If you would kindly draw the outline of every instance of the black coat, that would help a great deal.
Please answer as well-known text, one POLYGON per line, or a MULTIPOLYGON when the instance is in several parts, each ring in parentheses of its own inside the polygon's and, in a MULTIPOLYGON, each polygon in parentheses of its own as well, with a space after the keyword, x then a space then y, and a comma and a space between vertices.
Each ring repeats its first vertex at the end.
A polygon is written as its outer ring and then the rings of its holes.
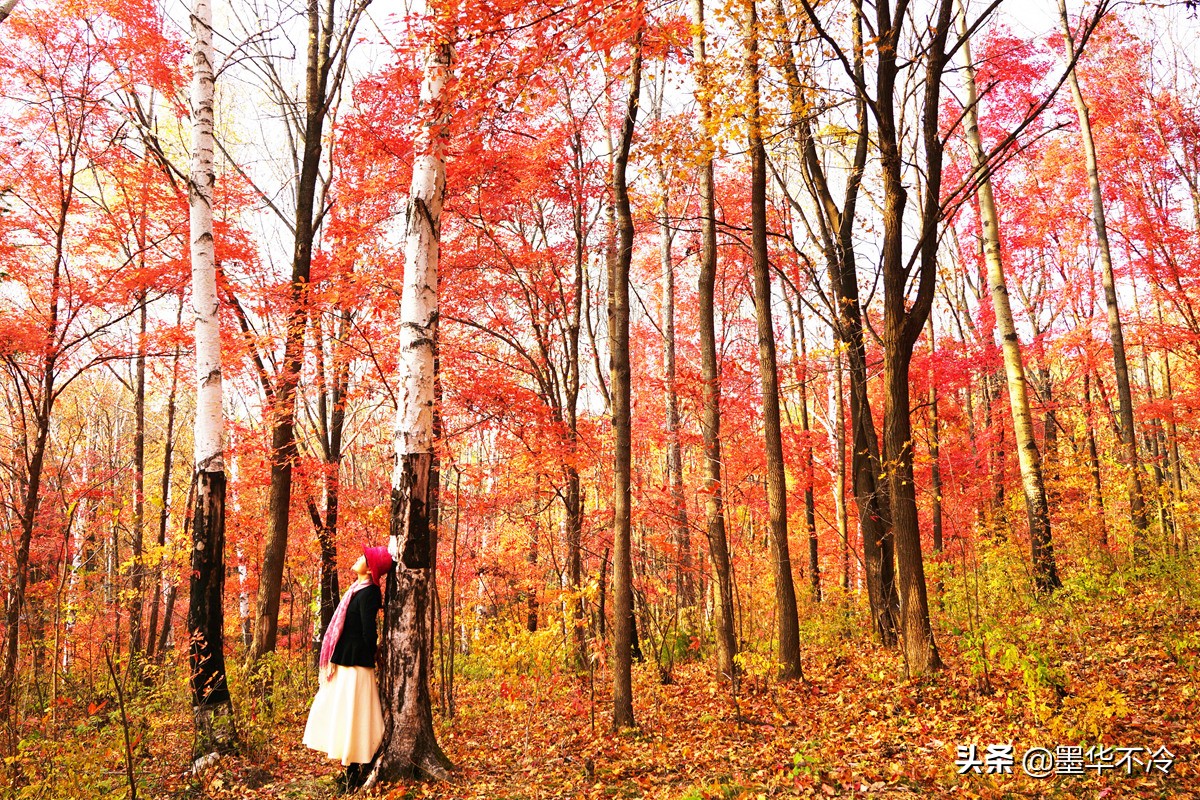
POLYGON ((331 663, 346 666, 375 667, 377 640, 377 629, 376 616, 382 604, 381 590, 378 586, 371 584, 353 594, 348 604, 342 631, 331 657, 331 663))

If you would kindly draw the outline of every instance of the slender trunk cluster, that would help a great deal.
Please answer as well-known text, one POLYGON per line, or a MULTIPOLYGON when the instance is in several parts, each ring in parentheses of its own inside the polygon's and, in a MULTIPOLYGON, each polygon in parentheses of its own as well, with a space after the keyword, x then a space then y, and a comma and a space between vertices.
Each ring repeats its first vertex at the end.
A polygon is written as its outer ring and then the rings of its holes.
POLYGON ((326 108, 324 80, 326 76, 332 20, 328 18, 323 31, 317 2, 310 0, 308 10, 309 31, 306 70, 306 109, 303 145, 297 186, 293 261, 283 358, 280 371, 275 380, 271 400, 272 433, 267 527, 255 611, 253 639, 248 655, 251 665, 276 647, 280 601, 289 529, 293 466, 297 453, 295 434, 295 401, 303 354, 307 315, 308 286, 314 235, 313 212, 321 153, 321 139, 326 108))
POLYGON ((881 256, 884 319, 882 335, 885 397, 884 442, 900 601, 900 629, 908 674, 917 675, 942 667, 930 621, 914 480, 909 371, 914 347, 932 307, 941 206, 942 139, 937 125, 942 76, 946 61, 946 43, 952 19, 951 0, 939 0, 925 53, 924 90, 921 99, 921 129, 926 177, 920 209, 921 237, 911 259, 906 258, 904 220, 909 197, 904 181, 904 156, 896 109, 899 69, 898 52, 904 20, 902 8, 893 19, 889 6, 878 5, 876 28, 880 35, 876 69, 878 137, 884 191, 882 217, 883 233, 881 256), (917 285, 915 297, 910 300, 910 282, 917 285))
POLYGON ((566 491, 563 496, 566 532, 568 580, 573 596, 569 601, 568 619, 572 629, 573 659, 575 669, 585 671, 589 663, 585 633, 582 550, 583 506, 581 479, 576 460, 579 451, 578 402, 581 385, 579 348, 587 266, 585 258, 586 236, 584 230, 585 199, 582 194, 583 150, 582 136, 576 130, 572 142, 572 153, 578 182, 573 196, 572 223, 574 238, 574 284, 567 330, 568 371, 565 389, 565 405, 563 410, 567 431, 566 491))
POLYGON ((675 278, 672 251, 672 232, 669 219, 669 190, 660 159, 659 167, 661 212, 659 222, 660 252, 663 286, 664 377, 667 391, 665 402, 667 445, 667 475, 671 501, 671 517, 672 537, 675 549, 675 588, 678 605, 689 608, 695 604, 695 590, 691 564, 691 550, 687 511, 684 494, 682 451, 680 435, 680 410, 676 374, 675 299, 675 278))
MULTIPOLYGON (((873 630, 886 647, 896 646, 899 605, 895 579, 895 557, 888 491, 867 383, 869 371, 863 309, 859 291, 854 237, 857 203, 869 151, 870 132, 867 97, 860 90, 855 99, 856 140, 841 206, 835 201, 823 162, 817 150, 812 123, 794 54, 788 49, 783 60, 792 111, 793 128, 800 144, 802 176, 817 209, 817 224, 829 278, 831 301, 837 312, 834 329, 846 355, 849 378, 851 481, 859 517, 865 575, 873 630)), ((865 51, 861 11, 856 7, 851 20, 853 35, 852 68, 856 83, 865 84, 865 51)), ((817 25, 814 8, 803 2, 809 24, 817 25)), ((775 13, 786 31, 785 15, 780 3, 775 13)))
MULTIPOLYGON (((180 350, 178 344, 173 355, 171 381, 167 401, 165 439, 163 447, 163 468, 160 486, 160 505, 157 530, 157 544, 161 553, 167 544, 167 530, 170 512, 171 485, 175 444, 175 426, 180 350)), ((163 592, 163 569, 161 559, 153 571, 152 599, 147 638, 147 658, 161 660, 171 625, 174 593, 174 583, 169 590, 171 602, 165 606, 162 616, 162 631, 160 640, 159 627, 160 596, 163 592)), ((182 321, 183 307, 182 302, 179 311, 180 318, 177 324, 182 321)))

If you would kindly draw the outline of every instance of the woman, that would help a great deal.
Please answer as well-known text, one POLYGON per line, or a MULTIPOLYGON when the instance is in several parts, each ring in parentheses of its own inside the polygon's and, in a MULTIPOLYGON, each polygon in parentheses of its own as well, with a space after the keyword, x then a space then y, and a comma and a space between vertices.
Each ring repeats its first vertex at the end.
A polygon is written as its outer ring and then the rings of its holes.
POLYGON ((364 547, 363 554, 351 567, 357 579, 344 594, 329 624, 322 643, 319 665, 320 684, 307 721, 303 742, 309 748, 327 753, 329 757, 346 766, 346 774, 338 782, 348 792, 358 789, 367 777, 366 770, 383 737, 383 718, 375 681, 376 616, 382 605, 381 581, 391 568, 393 560, 385 547, 364 547))

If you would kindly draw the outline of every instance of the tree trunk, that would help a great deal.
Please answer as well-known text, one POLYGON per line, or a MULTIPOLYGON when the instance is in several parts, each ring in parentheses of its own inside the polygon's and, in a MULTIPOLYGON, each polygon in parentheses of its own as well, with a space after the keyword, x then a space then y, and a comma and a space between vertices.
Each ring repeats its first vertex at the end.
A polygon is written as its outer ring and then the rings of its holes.
POLYGON ((334 0, 328 0, 322 14, 317 0, 308 0, 308 44, 306 68, 305 125, 297 186, 292 271, 283 360, 275 382, 271 405, 272 431, 270 457, 271 461, 267 526, 256 604, 253 640, 247 656, 252 667, 264 654, 275 650, 278 628, 279 608, 288 539, 293 465, 297 452, 294 427, 296 393, 304 356, 309 281, 314 239, 320 214, 314 215, 322 147, 323 127, 331 103, 329 82, 333 31, 334 0))
POLYGON ((883 235, 881 258, 884 309, 883 336, 885 396, 884 439, 900 601, 900 623, 907 674, 914 677, 942 667, 930 622, 914 482, 909 380, 912 352, 931 309, 936 275, 937 229, 940 219, 942 142, 937 125, 942 75, 946 58, 946 42, 952 20, 950 0, 940 0, 925 51, 926 73, 921 109, 926 178, 921 207, 921 235, 914 258, 918 271, 915 277, 906 263, 904 217, 908 196, 903 180, 904 156, 895 116, 899 47, 903 18, 889 19, 884 5, 877 8, 879 34, 877 70, 880 163, 883 180, 883 235), (909 303, 910 281, 917 284, 916 297, 909 303))
POLYGON ((572 594, 569 611, 574 667, 581 672, 587 670, 589 661, 585 633, 586 625, 583 592, 582 536, 583 522, 583 501, 580 477, 576 460, 579 447, 578 414, 578 401, 580 386, 580 366, 579 345, 587 268, 585 257, 586 235, 584 228, 585 203, 582 176, 584 170, 582 134, 576 131, 571 145, 576 173, 580 178, 577 183, 577 193, 573 198, 574 268, 574 295, 571 302, 567 341, 568 357, 568 378, 566 382, 564 413, 567 429, 566 491, 563 496, 565 514, 568 580, 572 594))
MULTIPOLYGON (((989 439, 987 456, 989 473, 992 485, 989 522, 990 526, 989 535, 994 537, 1007 523, 1005 505, 1005 485, 1006 479, 1004 441, 1004 424, 993 417, 993 406, 999 390, 993 392, 993 374, 989 368, 981 373, 981 383, 983 402, 984 427, 991 435, 989 439)), ((990 353, 994 342, 990 340, 986 349, 990 353)), ((991 362, 990 356, 987 360, 991 362)))
POLYGON ((931 522, 934 553, 941 553, 944 547, 943 534, 943 519, 941 466, 940 459, 940 440, 937 381, 937 376, 933 364, 936 353, 936 339, 932 312, 927 327, 931 356, 929 396, 930 414, 929 437, 929 447, 931 466, 931 522))
POLYGON ((237 738, 224 664, 223 615, 225 508, 221 355, 212 208, 215 177, 213 166, 213 96, 214 92, 212 8, 208 0, 195 0, 191 17, 193 38, 193 72, 192 87, 193 149, 189 190, 192 288, 195 340, 196 386, 194 445, 193 503, 190 518, 192 549, 188 619, 191 694, 195 727, 193 763, 236 748, 237 738))
POLYGON ((607 635, 607 613, 606 609, 607 593, 607 579, 610 554, 610 549, 606 548, 603 554, 598 582, 598 603, 596 629, 598 637, 603 644, 607 635))
POLYGON ((1085 411, 1085 422, 1088 453, 1088 461, 1100 531, 1100 543, 1102 550, 1107 551, 1108 546, 1107 523, 1106 525, 1103 491, 1093 420, 1094 415, 1090 383, 1090 369, 1084 373, 1083 384, 1085 411))
MULTIPOLYGON (((529 549, 526 555, 526 560, 529 566, 530 574, 526 596, 526 630, 532 634, 538 630, 539 616, 539 604, 537 596, 538 583, 537 568, 539 557, 540 524, 539 515, 534 514, 529 549)), ((536 508, 542 506, 537 490, 537 481, 535 477, 534 504, 536 508)))
MULTIPOLYGON (((178 385, 180 349, 177 344, 173 357, 170 389, 168 393, 166 427, 163 457, 163 471, 160 486, 160 503, 157 539, 160 555, 153 574, 153 596, 149 623, 147 631, 147 658, 155 659, 157 652, 160 597, 162 593, 162 553, 166 543, 166 534, 170 508, 170 492, 173 462, 177 389, 178 385)), ((177 321, 177 327, 182 319, 183 306, 181 301, 180 310, 180 317, 177 321)), ((168 626, 170 622, 169 616, 164 616, 163 625, 168 626)))
POLYGON ((978 101, 965 14, 962 10, 960 17, 963 56, 965 60, 966 128, 972 164, 978 178, 977 194, 982 224, 984 256, 996 321, 1001 336, 1005 369, 1030 537, 1034 579, 1038 592, 1049 592, 1061 586, 1055 563, 1049 513, 1042 471, 1041 455, 1035 438, 1033 421, 1020 345, 1011 308, 1001 256, 998 215, 978 124, 978 101))
POLYGON ((766 463, 766 483, 776 604, 778 659, 781 679, 801 677, 798 616, 788 541, 785 475, 782 448, 775 338, 772 317, 766 211, 766 156, 762 138, 760 113, 757 0, 747 0, 743 32, 745 39, 745 77, 749 108, 749 146, 751 158, 751 228, 755 310, 757 319, 759 362, 762 392, 766 463))
POLYGON ((170 637, 171 636, 174 606, 177 594, 177 586, 172 582, 167 589, 164 601, 163 622, 159 632, 158 642, 155 651, 157 663, 161 663, 168 646, 173 644, 170 637))
POLYGON ((202 469, 198 467, 194 475, 196 484, 190 522, 192 547, 189 605, 188 613, 190 684, 195 730, 192 756, 195 763, 211 754, 230 752, 237 747, 237 735, 225 670, 223 628, 223 611, 226 478, 223 470, 202 469))
POLYGON ((805 473, 804 493, 806 530, 808 534, 808 547, 810 590, 813 601, 819 603, 822 599, 818 540, 816 524, 815 499, 815 473, 814 454, 810 436, 811 432, 808 404, 808 358, 803 316, 800 310, 800 300, 798 296, 796 309, 799 327, 800 363, 798 374, 800 389, 800 406, 801 426, 805 442, 802 456, 805 473))
POLYGON ((699 326, 703 387, 703 411, 701 425, 704 447, 702 489, 705 505, 707 539, 715 576, 714 594, 718 672, 733 680, 735 673, 734 657, 737 651, 734 628, 731 565, 726 531, 721 472, 720 405, 721 391, 715 327, 715 282, 717 266, 716 214, 715 209, 713 124, 711 115, 704 21, 704 0, 692 0, 693 52, 695 81, 700 88, 699 111, 702 155, 698 177, 701 220, 701 245, 699 286, 699 326))
POLYGON ((324 510, 323 514, 310 502, 309 512, 317 535, 320 551, 319 639, 323 637, 340 598, 336 542, 340 509, 340 466, 342 462, 346 396, 349 380, 349 359, 344 352, 353 314, 349 309, 340 308, 338 315, 338 326, 330 341, 332 375, 327 384, 324 366, 324 328, 319 319, 314 326, 316 336, 318 395, 318 417, 324 466, 322 478, 323 484, 324 510))
MULTIPOLYGON (((14 559, 14 576, 7 591, 5 614, 6 627, 2 678, 0 682, 0 723, 13 721, 16 713, 15 702, 16 673, 19 644, 20 620, 28 584, 30 547, 40 498, 40 486, 49 436, 48 403, 43 403, 44 422, 39 418, 37 432, 27 474, 24 501, 20 520, 21 528, 14 559)), ((46 392, 46 398, 52 397, 52 393, 46 392)))
POLYGON ((610 375, 612 421, 615 437, 613 519, 613 638, 614 648, 613 671, 613 728, 618 729, 635 726, 632 701, 631 662, 634 641, 632 591, 631 528, 631 381, 629 343, 629 272, 633 253, 634 230, 626 180, 626 171, 639 104, 642 63, 642 31, 639 27, 634 40, 628 100, 613 168, 613 185, 617 218, 618 248, 613 264, 609 293, 610 375))
MULTIPOLYGON (((1089 109, 1081 90, 1074 67, 1067 74, 1080 126, 1092 205, 1092 214, 1100 257, 1102 277, 1117 388, 1120 426, 1119 431, 1128 473, 1127 482, 1131 518, 1138 541, 1135 550, 1140 550, 1149 526, 1141 483, 1140 470, 1128 366, 1109 243, 1095 144, 1091 128, 1089 109)), ((1068 58, 1075 58, 1075 45, 1064 0, 1059 0, 1059 7, 1068 58)))
POLYGON ((848 526, 848 515, 846 505, 846 427, 843 370, 840 347, 835 343, 834 353, 835 365, 835 381, 832 388, 835 394, 836 411, 831 414, 836 426, 835 432, 834 453, 837 462, 834 489, 834 498, 838 532, 841 548, 841 577, 840 584, 843 590, 848 591, 850 586, 850 555, 848 526))
MULTIPOLYGON (((147 303, 147 292, 143 289, 139 294, 139 335, 135 362, 134 407, 135 429, 133 445, 134 491, 131 564, 129 570, 131 596, 127 608, 130 637, 130 654, 135 670, 143 648, 142 614, 143 606, 144 566, 142 562, 145 520, 145 410, 147 303)), ((144 240, 144 229, 140 238, 144 240)), ((141 263, 144 268, 144 256, 141 263)))
MULTIPOLYGON (((897 643, 896 623, 899 607, 895 581, 894 541, 878 439, 867 388, 868 366, 853 237, 858 196, 867 160, 870 135, 867 99, 861 92, 855 99, 856 141, 841 209, 835 203, 806 110, 812 107, 802 95, 802 83, 791 52, 783 61, 792 105, 793 128, 800 137, 804 179, 820 211, 818 218, 834 304, 838 311, 836 332, 847 353, 850 382, 850 418, 852 433, 851 470, 863 544, 863 558, 873 628, 887 648, 897 643)), ((853 45, 853 71, 858 84, 865 85, 864 46, 861 11, 856 5, 852 17, 853 45)), ((815 23, 809 7, 805 7, 811 23, 815 23)), ((777 15, 784 17, 782 7, 777 5, 777 15)))
MULTIPOLYGON (((1175 416, 1175 400, 1169 349, 1163 349, 1163 365, 1166 396, 1168 403, 1167 438, 1167 450, 1170 460, 1172 513, 1177 520, 1183 498, 1183 490, 1182 467, 1180 455, 1178 427, 1175 416)), ((1187 523, 1176 525, 1179 539, 1176 543, 1176 555, 1187 554, 1187 523)), ((1159 313, 1161 323, 1161 307, 1159 313)))
POLYGON ((695 606, 695 592, 691 561, 691 549, 686 504, 684 495, 679 402, 676 378, 675 310, 675 281, 672 248, 673 233, 670 228, 669 209, 669 193, 666 176, 660 160, 658 166, 660 189, 661 214, 659 222, 660 234, 660 258, 663 280, 664 381, 666 385, 667 478, 670 491, 672 537, 675 548, 675 587, 677 602, 684 607, 695 606))
POLYGON ((449 761, 439 746, 433 727, 429 675, 431 667, 432 637, 429 621, 435 575, 436 529, 431 525, 436 488, 434 464, 436 353, 440 219, 445 189, 444 126, 448 113, 445 90, 453 54, 449 43, 438 43, 427 56, 420 98, 420 115, 427 121, 417 142, 407 218, 404 279, 400 318, 399 394, 395 435, 395 464, 392 481, 389 549, 396 563, 388 578, 385 596, 380 690, 384 709, 384 738, 365 786, 419 776, 441 779, 448 777, 449 761))

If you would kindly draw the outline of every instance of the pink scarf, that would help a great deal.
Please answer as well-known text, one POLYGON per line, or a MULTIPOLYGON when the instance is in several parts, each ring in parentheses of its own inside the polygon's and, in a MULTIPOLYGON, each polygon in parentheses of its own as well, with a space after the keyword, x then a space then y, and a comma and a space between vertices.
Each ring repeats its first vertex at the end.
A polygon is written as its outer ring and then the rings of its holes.
POLYGON ((330 662, 343 628, 348 606, 353 595, 370 584, 368 581, 354 583, 343 595, 328 625, 321 647, 319 663, 319 669, 329 677, 334 673, 330 662))
POLYGON ((349 603, 353 595, 358 591, 370 585, 380 586, 380 581, 394 563, 386 547, 364 547, 363 551, 366 559, 369 572, 369 580, 355 582, 343 595, 331 619, 322 643, 319 662, 319 670, 325 672, 328 678, 332 676, 331 659, 343 629, 349 603))

